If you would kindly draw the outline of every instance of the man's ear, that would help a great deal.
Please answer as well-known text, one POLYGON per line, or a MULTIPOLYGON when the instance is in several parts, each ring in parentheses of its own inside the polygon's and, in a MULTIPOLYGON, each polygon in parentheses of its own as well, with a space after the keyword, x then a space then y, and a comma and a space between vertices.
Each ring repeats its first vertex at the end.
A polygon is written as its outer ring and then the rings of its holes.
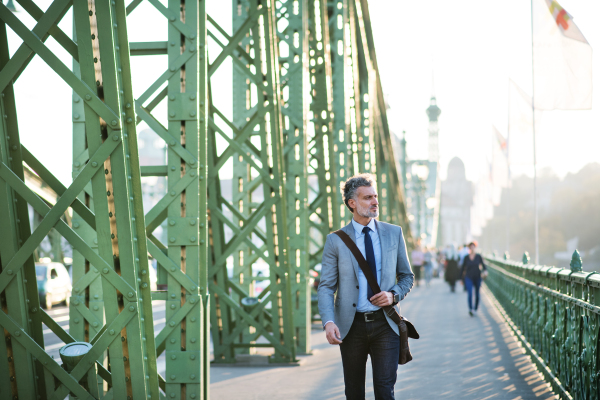
POLYGON ((350 199, 348 200, 348 204, 352 209, 356 209, 356 203, 355 199, 350 199))

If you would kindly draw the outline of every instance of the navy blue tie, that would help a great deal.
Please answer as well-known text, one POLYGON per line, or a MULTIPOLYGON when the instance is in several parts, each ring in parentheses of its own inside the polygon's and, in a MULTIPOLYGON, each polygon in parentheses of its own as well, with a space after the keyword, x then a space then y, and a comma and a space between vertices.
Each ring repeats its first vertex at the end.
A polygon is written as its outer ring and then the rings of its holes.
MULTIPOLYGON (((373 245, 372 240, 370 234, 371 229, 368 227, 364 227, 362 231, 365 235, 365 247, 366 259, 375 278, 377 281, 377 272, 376 263, 373 245)), ((370 302, 370 298, 375 295, 371 288, 368 284, 367 298, 370 302)))

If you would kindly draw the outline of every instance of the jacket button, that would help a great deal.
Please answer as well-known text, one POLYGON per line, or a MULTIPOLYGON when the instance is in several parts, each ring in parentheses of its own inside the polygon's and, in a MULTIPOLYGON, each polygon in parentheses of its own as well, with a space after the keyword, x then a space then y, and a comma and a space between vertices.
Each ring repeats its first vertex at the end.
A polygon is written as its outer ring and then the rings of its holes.
POLYGON ((356 304, 353 304, 353 307, 356 307, 356 304))
POLYGON ((356 288, 359 289, 359 286, 357 284, 356 288))

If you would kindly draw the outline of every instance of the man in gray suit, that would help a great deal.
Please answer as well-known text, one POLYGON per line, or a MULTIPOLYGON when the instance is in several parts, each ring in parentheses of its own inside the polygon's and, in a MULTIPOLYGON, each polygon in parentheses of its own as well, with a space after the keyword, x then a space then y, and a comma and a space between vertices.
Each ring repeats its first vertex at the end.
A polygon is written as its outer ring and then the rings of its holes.
POLYGON ((352 253, 336 234, 328 234, 323 253, 321 275, 318 291, 319 310, 328 342, 333 345, 340 345, 344 375, 346 398, 350 400, 365 400, 366 356, 371 355, 375 400, 394 400, 394 386, 396 382, 400 344, 398 326, 380 308, 389 305, 397 305, 411 290, 414 278, 409 262, 401 227, 374 220, 379 214, 375 182, 370 174, 361 174, 347 180, 343 186, 344 202, 353 215, 352 222, 342 229, 356 244, 376 276, 382 292, 374 296, 364 275, 352 253))

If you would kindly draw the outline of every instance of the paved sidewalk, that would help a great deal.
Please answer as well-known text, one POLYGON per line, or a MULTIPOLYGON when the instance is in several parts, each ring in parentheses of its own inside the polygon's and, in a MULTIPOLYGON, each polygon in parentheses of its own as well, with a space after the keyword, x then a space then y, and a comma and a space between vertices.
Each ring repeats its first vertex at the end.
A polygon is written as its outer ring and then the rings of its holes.
MULTIPOLYGON (((483 303, 477 316, 471 317, 467 313, 466 295, 458 285, 456 293, 450 293, 448 286, 440 279, 434 279, 430 288, 422 286, 413 290, 402 304, 402 313, 415 324, 421 336, 419 340, 409 340, 414 360, 399 368, 396 396, 397 400, 462 399, 484 400, 489 399, 508 400, 546 399, 554 398, 550 386, 545 383, 533 364, 489 300, 483 296, 483 303)), ((344 399, 344 386, 339 348, 328 344, 320 327, 316 324, 312 336, 314 355, 301 357, 301 367, 248 368, 244 367, 211 367, 211 400, 248 399, 248 400, 289 399, 344 399)), ((367 383, 367 399, 372 399, 372 377, 368 366, 367 383)))

